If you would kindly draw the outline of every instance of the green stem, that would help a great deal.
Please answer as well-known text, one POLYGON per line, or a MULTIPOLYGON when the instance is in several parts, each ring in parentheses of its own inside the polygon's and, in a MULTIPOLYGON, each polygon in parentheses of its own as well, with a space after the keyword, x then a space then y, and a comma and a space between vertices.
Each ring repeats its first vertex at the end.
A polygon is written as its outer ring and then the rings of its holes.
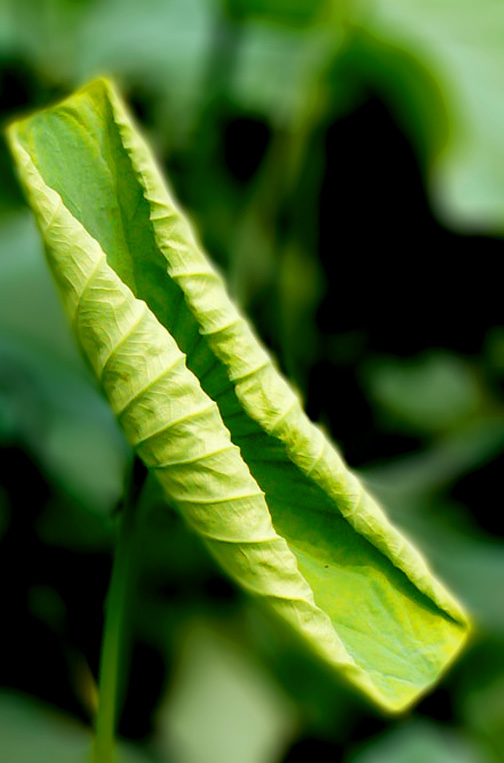
POLYGON ((144 467, 135 459, 125 494, 110 584, 106 602, 105 622, 100 661, 99 688, 99 699, 93 757, 93 763, 115 763, 115 735, 117 719, 118 693, 119 685, 123 683, 125 666, 121 664, 124 652, 125 630, 128 600, 130 597, 135 558, 135 527, 141 488, 143 484, 143 473, 139 481, 139 470, 144 467))

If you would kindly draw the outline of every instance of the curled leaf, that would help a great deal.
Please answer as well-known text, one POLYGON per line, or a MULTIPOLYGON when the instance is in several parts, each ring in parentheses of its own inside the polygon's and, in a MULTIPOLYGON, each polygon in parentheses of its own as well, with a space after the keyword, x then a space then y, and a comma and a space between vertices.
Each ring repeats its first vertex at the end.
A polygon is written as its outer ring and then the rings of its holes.
POLYGON ((79 342, 105 392, 127 438, 225 570, 247 590, 268 601, 318 656, 383 708, 393 712, 405 708, 430 686, 462 647, 469 625, 459 605, 433 576, 422 557, 390 523, 318 427, 308 420, 297 398, 226 293, 223 281, 200 249, 184 217, 174 203, 147 148, 110 83, 99 79, 60 104, 9 127, 10 144, 28 197, 45 241, 48 259, 79 342))

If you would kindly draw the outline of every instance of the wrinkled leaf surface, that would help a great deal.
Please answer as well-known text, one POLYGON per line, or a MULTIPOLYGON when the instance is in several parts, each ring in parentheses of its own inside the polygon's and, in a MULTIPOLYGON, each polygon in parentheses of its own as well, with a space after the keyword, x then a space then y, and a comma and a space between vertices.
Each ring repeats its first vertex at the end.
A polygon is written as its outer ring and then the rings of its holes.
POLYGON ((163 488, 226 571, 247 590, 268 601, 319 656, 386 710, 402 710, 430 686, 459 650, 467 633, 467 619, 457 603, 432 575, 421 556, 391 524, 319 428, 308 421, 297 398, 226 293, 223 281, 203 253, 165 186, 154 161, 110 83, 99 79, 59 105, 11 126, 9 137, 25 189, 45 240, 49 262, 78 339, 126 435, 148 467, 155 472, 163 488))

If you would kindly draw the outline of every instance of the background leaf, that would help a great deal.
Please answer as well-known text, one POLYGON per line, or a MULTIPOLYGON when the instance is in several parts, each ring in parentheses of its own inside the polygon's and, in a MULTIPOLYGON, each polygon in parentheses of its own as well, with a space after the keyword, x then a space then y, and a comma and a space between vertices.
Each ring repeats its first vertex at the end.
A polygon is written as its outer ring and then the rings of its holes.
POLYGON ((230 763, 238 759, 246 763, 265 763, 278 760, 294 731, 296 716, 294 708, 260 670, 237 647, 217 633, 195 624, 185 641, 183 658, 178 668, 169 702, 163 709, 164 746, 169 750, 178 751, 176 756, 188 763, 202 761, 230 763))
MULTIPOLYGON (((427 168, 430 175, 432 197, 439 213, 448 224, 465 231, 491 230, 495 233, 502 232, 502 181, 498 170, 502 144, 500 140, 504 116, 498 90, 498 72, 502 64, 499 40, 504 28, 504 14, 501 5, 494 0, 487 0, 483 6, 467 1, 461 4, 445 0, 441 2, 378 0, 370 5, 364 26, 375 37, 386 44, 407 52, 430 74, 440 90, 446 111, 449 131, 446 140, 438 143, 440 150, 429 155, 427 168)), ((394 102, 394 108, 401 108, 394 95, 394 84, 390 82, 386 86, 394 102)), ((440 124, 432 121, 430 127, 433 132, 439 130, 440 124)), ((414 90, 410 97, 415 100, 414 90)))
MULTIPOLYGON (((39 706, 31 700, 20 695, 10 695, 4 692, 0 696, 0 743, 3 752, 12 763, 25 763, 36 758, 43 763, 83 763, 90 758, 91 736, 89 731, 59 713, 39 706)), ((153 759, 130 746, 123 745, 118 754, 118 763, 140 763, 153 759)))

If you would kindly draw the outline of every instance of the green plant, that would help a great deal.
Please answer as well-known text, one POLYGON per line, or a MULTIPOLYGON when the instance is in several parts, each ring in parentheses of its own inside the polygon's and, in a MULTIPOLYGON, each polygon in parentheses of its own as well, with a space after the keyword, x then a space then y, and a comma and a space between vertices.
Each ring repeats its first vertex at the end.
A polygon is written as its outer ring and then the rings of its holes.
MULTIPOLYGON (((227 296, 223 282, 199 248, 183 215, 174 205, 151 156, 110 83, 99 79, 57 106, 10 126, 9 139, 25 190, 44 238, 49 262, 79 342, 131 445, 162 486, 168 502, 175 505, 229 575, 247 590, 266 601, 321 660, 388 712, 404 710, 429 688, 458 653, 467 636, 468 620, 459 605, 432 575, 421 556, 390 523, 317 426, 308 421, 296 396, 227 296)), ((128 552, 139 507, 131 492, 126 498, 107 615, 102 664, 95 759, 104 763, 113 759, 118 657, 126 589, 129 585, 128 552)))

